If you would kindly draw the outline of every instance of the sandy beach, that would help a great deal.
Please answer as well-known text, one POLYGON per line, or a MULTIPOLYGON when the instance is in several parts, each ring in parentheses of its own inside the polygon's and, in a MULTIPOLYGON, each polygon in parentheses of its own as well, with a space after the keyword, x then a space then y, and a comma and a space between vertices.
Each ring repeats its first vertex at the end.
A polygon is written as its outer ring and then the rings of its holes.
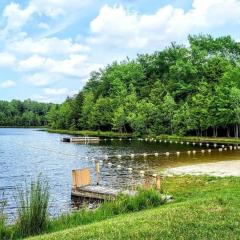
POLYGON ((164 174, 169 175, 183 175, 187 174, 194 175, 207 175, 223 177, 228 176, 240 176, 240 160, 234 160, 230 161, 223 161, 212 163, 205 163, 192 165, 177 167, 167 169, 164 173, 164 174))

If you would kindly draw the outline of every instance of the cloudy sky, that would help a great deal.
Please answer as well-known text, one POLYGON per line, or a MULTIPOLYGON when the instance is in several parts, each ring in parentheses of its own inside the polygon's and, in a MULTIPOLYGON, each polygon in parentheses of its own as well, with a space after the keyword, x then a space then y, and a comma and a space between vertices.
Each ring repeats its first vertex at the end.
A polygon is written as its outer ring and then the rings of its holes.
POLYGON ((67 96, 75 93, 85 84, 91 71, 96 70, 114 60, 120 60, 128 57, 133 58, 139 53, 149 53, 163 48, 173 41, 180 43, 186 43, 188 34, 209 33, 215 36, 224 35, 231 35, 234 39, 239 40, 240 26, 240 0, 234 0, 134 0, 53 0, 0 0, 0 99, 10 100, 14 98, 23 100, 29 98, 44 102, 62 102, 67 96))

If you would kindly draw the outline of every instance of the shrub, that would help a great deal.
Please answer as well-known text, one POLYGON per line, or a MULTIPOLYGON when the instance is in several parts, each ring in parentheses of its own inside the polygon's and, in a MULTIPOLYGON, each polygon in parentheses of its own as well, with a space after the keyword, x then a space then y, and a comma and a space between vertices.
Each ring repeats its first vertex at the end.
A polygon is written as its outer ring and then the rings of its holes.
POLYGON ((30 187, 20 187, 17 192, 18 192, 17 199, 17 213, 18 213, 16 225, 20 236, 23 237, 38 234, 42 232, 46 229, 48 218, 49 189, 48 182, 42 181, 40 177, 36 181, 32 181, 30 187))

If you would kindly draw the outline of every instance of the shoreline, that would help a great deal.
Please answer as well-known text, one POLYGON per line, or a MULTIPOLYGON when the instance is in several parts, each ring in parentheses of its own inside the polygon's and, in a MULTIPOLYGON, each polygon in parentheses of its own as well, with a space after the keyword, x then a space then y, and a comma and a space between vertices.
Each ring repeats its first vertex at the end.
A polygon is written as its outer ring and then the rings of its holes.
POLYGON ((168 176, 181 175, 196 175, 194 176, 202 175, 206 175, 218 177, 240 177, 240 160, 227 160, 225 161, 221 161, 210 163, 204 163, 188 165, 184 166, 176 167, 169 168, 164 171, 164 175, 168 176))
MULTIPOLYGON (((224 137, 207 137, 189 136, 185 136, 165 135, 152 136, 148 135, 149 136, 144 135, 146 136, 140 136, 143 138, 150 138, 157 139, 172 140, 196 142, 202 142, 221 143, 225 143, 234 144, 232 143, 240 144, 240 138, 228 137, 230 138, 224 137)), ((84 136, 84 135, 100 137, 134 137, 134 134, 130 133, 121 133, 110 131, 102 131, 82 130, 76 130, 56 129, 52 129, 46 128, 46 131, 50 133, 68 134, 71 135, 79 135, 84 136)))

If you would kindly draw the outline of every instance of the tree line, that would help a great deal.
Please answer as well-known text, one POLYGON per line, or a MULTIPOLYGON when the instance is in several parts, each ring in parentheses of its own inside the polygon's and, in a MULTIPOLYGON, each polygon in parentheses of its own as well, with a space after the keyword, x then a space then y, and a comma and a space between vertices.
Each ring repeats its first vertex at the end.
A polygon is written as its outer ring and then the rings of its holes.
POLYGON ((28 100, 23 101, 15 100, 9 101, 11 102, 5 101, 0 101, 0 126, 21 126, 25 127, 34 126, 42 126, 47 125, 47 114, 53 104, 40 103, 35 101, 32 101, 28 99, 28 100))
POLYGON ((163 50, 150 54, 139 55, 133 60, 126 59, 120 62, 115 62, 96 72, 92 73, 84 88, 75 96, 67 98, 63 104, 53 106, 48 114, 48 121, 51 128, 79 130, 85 129, 92 130, 109 130, 121 132, 131 132, 136 135, 153 134, 168 134, 208 136, 239 136, 240 116, 240 44, 229 36, 215 38, 209 35, 196 35, 189 36, 187 45, 172 44, 163 50))

